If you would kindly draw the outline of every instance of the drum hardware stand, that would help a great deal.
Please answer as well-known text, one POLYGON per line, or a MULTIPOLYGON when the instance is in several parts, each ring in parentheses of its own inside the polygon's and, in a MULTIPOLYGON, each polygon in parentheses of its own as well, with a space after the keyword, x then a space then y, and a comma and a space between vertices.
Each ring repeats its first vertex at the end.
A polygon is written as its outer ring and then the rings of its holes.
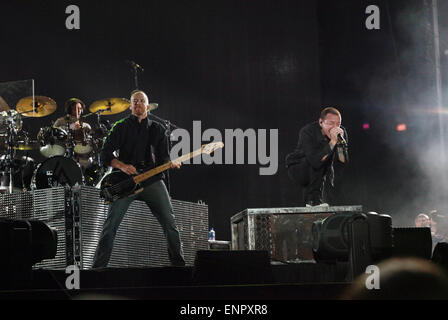
MULTIPOLYGON (((101 123, 101 113, 112 110, 111 109, 111 107, 105 109, 99 110, 95 112, 96 116, 96 123, 98 128, 101 132, 103 136, 107 136, 108 129, 105 125, 101 123)), ((104 171, 103 168, 100 156, 99 155, 99 150, 96 137, 94 140, 96 151, 95 149, 95 154, 94 161, 96 161, 98 166, 99 170, 104 171)))
POLYGON ((14 158, 15 154, 14 145, 15 141, 15 131, 13 127, 13 122, 12 120, 9 116, 6 120, 7 123, 8 149, 6 153, 5 162, 5 167, 6 171, 9 175, 9 184, 7 193, 12 194, 13 192, 13 166, 12 162, 14 158))
POLYGON ((69 122, 70 117, 71 116, 67 115, 66 120, 66 124, 67 138, 65 155, 64 156, 71 159, 75 160, 74 151, 74 139, 72 133, 70 129, 70 120, 69 122))
MULTIPOLYGON (((95 114, 96 116, 96 128, 94 129, 95 133, 92 134, 92 139, 94 154, 91 158, 92 158, 92 162, 91 166, 98 168, 93 172, 99 176, 104 177, 108 171, 103 167, 102 162, 100 156, 100 149, 103 142, 98 136, 103 137, 107 136, 109 130, 105 124, 101 122, 101 117, 103 112, 112 111, 112 105, 108 105, 106 108, 97 110, 97 111, 89 113, 80 117, 83 118, 89 117, 95 114), (99 132, 95 130, 101 131, 99 132)), ((98 188, 102 179, 94 186, 98 188)), ((86 171, 87 168, 83 168, 83 174, 85 169, 86 171)))
POLYGON ((111 109, 111 107, 110 107, 106 109, 99 110, 95 112, 96 116, 96 123, 99 129, 101 130, 102 134, 106 136, 107 134, 108 129, 107 128, 104 124, 102 124, 100 120, 101 120, 101 113, 105 112, 106 111, 110 111, 111 109))
MULTIPOLYGON (((29 191, 26 186, 25 180, 24 178, 24 174, 21 174, 22 190, 24 192, 29 191)), ((29 151, 26 151, 25 155, 26 159, 25 165, 24 169, 25 168, 28 166, 29 162, 29 151)))

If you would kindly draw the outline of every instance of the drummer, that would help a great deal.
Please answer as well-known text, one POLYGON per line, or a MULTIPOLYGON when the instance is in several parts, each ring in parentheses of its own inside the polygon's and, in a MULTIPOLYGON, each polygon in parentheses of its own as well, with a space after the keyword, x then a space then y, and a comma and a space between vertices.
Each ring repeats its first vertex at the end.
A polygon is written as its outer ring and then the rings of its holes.
POLYGON ((79 99, 75 98, 71 98, 65 102, 64 108, 66 113, 66 116, 61 117, 57 119, 53 126, 58 128, 67 129, 67 122, 69 122, 69 126, 70 130, 77 130, 81 128, 81 122, 82 124, 82 128, 86 128, 91 131, 91 127, 87 122, 82 122, 81 115, 86 111, 86 107, 83 101, 79 99))
MULTIPOLYGON (((57 119, 53 126, 53 127, 60 128, 66 130, 68 124, 70 130, 74 131, 75 139, 78 135, 77 133, 81 131, 81 127, 84 131, 91 132, 91 126, 87 123, 82 121, 81 115, 87 110, 86 106, 83 101, 77 98, 71 98, 65 102, 64 107, 66 115, 57 119)), ((90 165, 89 155, 84 156, 76 155, 76 160, 84 169, 90 165)))

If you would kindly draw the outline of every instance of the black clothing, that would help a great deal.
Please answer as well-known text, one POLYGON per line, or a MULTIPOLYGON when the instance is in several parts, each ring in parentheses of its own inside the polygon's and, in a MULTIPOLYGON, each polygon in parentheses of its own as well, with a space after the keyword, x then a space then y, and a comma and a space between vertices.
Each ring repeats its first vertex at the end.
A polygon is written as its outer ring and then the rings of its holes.
MULTIPOLYGON (((110 166, 110 163, 115 157, 112 152, 118 151, 118 158, 121 162, 135 166, 140 172, 148 170, 170 161, 170 158, 167 146, 167 138, 165 134, 165 130, 162 125, 147 118, 143 119, 139 124, 137 116, 131 115, 114 124, 103 144, 103 147, 100 154, 101 160, 104 166, 110 166)), ((151 182, 162 179, 164 174, 160 174, 150 179, 151 182)))
MULTIPOLYGON (((185 265, 179 233, 174 220, 173 209, 169 195, 159 173, 142 184, 144 190, 132 196, 122 198, 109 205, 108 215, 104 225, 94 257, 93 268, 107 267, 110 259, 116 234, 121 222, 129 207, 134 200, 140 200, 145 202, 162 227, 167 243, 168 255, 172 265, 179 266, 185 265)), ((170 161, 165 130, 161 125, 146 118, 139 123, 137 116, 132 115, 115 123, 105 141, 100 155, 104 165, 109 166, 114 157, 113 152, 119 150, 118 160, 124 163, 133 165, 138 169, 147 170, 170 161)))
POLYGON ((101 156, 104 165, 108 166, 114 157, 112 152, 119 150, 118 160, 127 164, 137 165, 142 162, 146 162, 149 165, 160 165, 170 161, 167 145, 167 138, 165 134, 165 129, 158 123, 148 119, 143 119, 139 124, 137 116, 131 115, 117 122, 116 122, 110 131, 103 145, 101 156), (154 151, 155 159, 151 156, 154 151), (152 145, 154 150, 150 150, 152 145))
MULTIPOLYGON (((328 187, 333 188, 335 179, 335 168, 336 166, 338 177, 344 164, 339 161, 336 154, 337 146, 332 151, 329 144, 330 139, 322 134, 321 128, 317 120, 307 125, 300 130, 298 144, 294 151, 286 156, 286 165, 290 178, 304 188, 305 203, 314 205, 319 204, 326 200, 328 193, 324 188, 325 182, 329 183, 328 187), (325 155, 328 155, 325 161, 321 161, 325 155), (335 162, 338 165, 334 166, 335 162)), ((348 162, 348 154, 346 146, 344 152, 346 163, 348 162)), ((344 131, 344 138, 348 143, 348 136, 345 129, 341 127, 344 131)))

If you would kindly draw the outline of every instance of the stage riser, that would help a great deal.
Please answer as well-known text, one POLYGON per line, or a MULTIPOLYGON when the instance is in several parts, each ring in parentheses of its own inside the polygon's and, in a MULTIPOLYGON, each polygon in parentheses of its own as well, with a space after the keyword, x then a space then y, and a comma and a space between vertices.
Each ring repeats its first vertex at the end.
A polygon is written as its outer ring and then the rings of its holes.
MULTIPOLYGON (((92 265, 95 252, 103 225, 107 215, 108 206, 99 198, 99 189, 83 186, 84 187, 65 188, 61 187, 0 196, 0 217, 6 217, 14 219, 37 219, 45 222, 58 231, 58 250, 55 258, 36 264, 34 268, 55 269, 63 269, 68 265, 76 263, 82 269, 89 269, 92 265)), ((153 267, 170 265, 167 251, 165 236, 158 222, 144 202, 134 201, 128 210, 118 230, 110 262, 108 267, 153 267)), ((182 243, 185 258, 187 265, 194 265, 196 250, 205 250, 208 246, 208 205, 176 200, 172 200, 173 208, 182 243)))
POLYGON ((67 234, 66 221, 70 222, 70 212, 66 220, 66 197, 64 188, 52 188, 28 192, 0 195, 0 217, 15 219, 37 219, 46 223, 57 230, 58 236, 57 254, 54 259, 44 261, 35 265, 35 268, 40 268, 53 269, 64 268, 67 264, 67 254, 70 250, 70 242, 67 247, 67 234))
POLYGON ((316 207, 306 208, 302 207, 280 208, 268 208, 246 209, 231 217, 232 250, 267 250, 270 255, 271 261, 296 263, 301 262, 315 262, 312 250, 312 234, 311 232, 313 221, 322 220, 332 214, 340 212, 362 212, 362 206, 340 206, 336 207, 316 207))

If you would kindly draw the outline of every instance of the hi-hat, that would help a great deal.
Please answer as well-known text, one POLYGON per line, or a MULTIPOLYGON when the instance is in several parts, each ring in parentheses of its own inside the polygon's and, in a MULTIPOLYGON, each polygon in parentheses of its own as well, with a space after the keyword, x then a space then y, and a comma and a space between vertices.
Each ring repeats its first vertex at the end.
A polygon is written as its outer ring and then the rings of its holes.
POLYGON ((21 140, 16 140, 13 148, 16 150, 27 151, 36 150, 40 148, 40 145, 38 141, 32 140, 25 139, 21 140))
POLYGON ((0 96, 0 112, 6 111, 10 110, 9 106, 5 100, 0 96))
POLYGON ((112 115, 120 113, 128 109, 130 105, 130 101, 126 99, 122 98, 109 98, 107 99, 99 100, 92 103, 89 109, 90 112, 94 113, 100 111, 102 116, 103 115, 112 115))
POLYGON ((44 117, 49 115, 56 111, 57 107, 56 102, 52 99, 48 97, 42 96, 35 96, 34 104, 33 106, 33 101, 32 97, 26 97, 21 99, 16 105, 16 109, 19 113, 25 117, 44 117))

